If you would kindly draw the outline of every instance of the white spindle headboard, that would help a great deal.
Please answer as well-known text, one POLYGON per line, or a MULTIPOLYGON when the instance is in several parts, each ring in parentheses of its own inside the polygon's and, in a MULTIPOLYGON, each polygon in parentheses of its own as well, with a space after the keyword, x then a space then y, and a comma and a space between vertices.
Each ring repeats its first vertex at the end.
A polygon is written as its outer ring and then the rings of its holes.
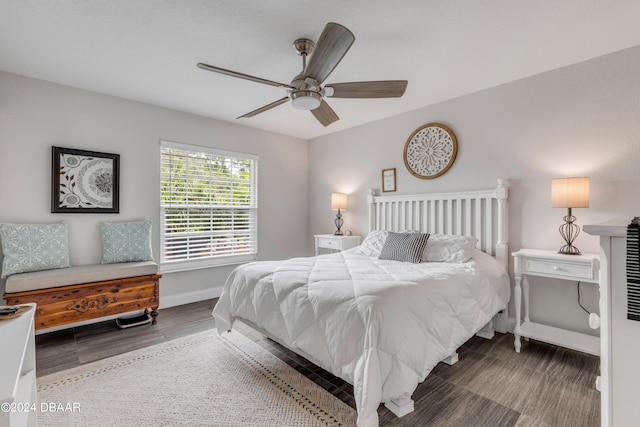
POLYGON ((498 178, 498 187, 489 190, 407 195, 388 195, 378 196, 374 194, 369 194, 369 230, 387 230, 391 231, 412 230, 442 234, 469 235, 478 238, 477 248, 495 257, 508 270, 508 188, 504 180, 498 178))

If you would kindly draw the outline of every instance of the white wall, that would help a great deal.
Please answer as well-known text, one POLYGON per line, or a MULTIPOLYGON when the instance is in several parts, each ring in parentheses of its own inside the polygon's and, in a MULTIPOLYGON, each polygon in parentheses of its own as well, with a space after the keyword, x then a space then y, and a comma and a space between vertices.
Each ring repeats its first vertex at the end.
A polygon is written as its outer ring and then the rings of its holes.
MULTIPOLYGON (((260 158, 259 259, 276 259, 312 253, 310 235, 332 232, 335 213, 329 209, 330 194, 336 190, 350 194, 344 227, 364 236, 367 231, 366 191, 381 187, 381 169, 396 167, 398 194, 492 188, 498 176, 510 180, 511 251, 524 247, 556 250, 563 244, 557 230, 565 211, 550 207, 550 180, 555 177, 583 175, 592 177, 591 208, 574 210, 580 225, 605 221, 613 217, 630 218, 640 213, 640 78, 640 46, 555 71, 549 72, 307 142, 302 140, 131 101, 0 72, 0 222, 38 222, 69 220, 72 264, 100 262, 99 221, 150 218, 154 224, 154 250, 157 258, 159 245, 158 140, 163 139, 258 154, 260 158), (121 211, 120 215, 49 214, 51 145, 117 153, 121 155, 121 211), (407 138, 417 127, 429 122, 442 122, 454 130, 459 142, 458 157, 451 170, 436 180, 419 180, 407 172, 401 155, 407 138)), ((532 319, 589 333, 585 316, 576 303, 575 283, 532 279, 532 319)), ((178 302, 209 295, 223 284, 232 266, 165 275, 161 284, 161 300, 178 302)), ((575 244, 584 252, 599 252, 597 239, 582 233, 575 244)), ((584 303, 592 310, 597 308, 595 287, 583 284, 584 303)))
MULTIPOLYGON (((153 243, 155 259, 159 261, 159 141, 163 139, 259 155, 259 259, 281 259, 308 252, 308 194, 307 173, 308 141, 96 93, 23 77, 0 71, 0 222, 51 222, 66 220, 69 224, 69 239, 71 263, 75 265, 99 263, 102 257, 98 222, 147 218, 153 221, 153 243), (50 214, 51 168, 51 146, 59 146, 120 154, 120 214, 50 214)), ((219 291, 230 271, 232 266, 165 274, 161 281, 161 307, 213 295, 219 291)), ((0 291, 5 292, 3 282, 0 291)))
MULTIPOLYGON (((310 217, 310 234, 332 232, 335 213, 329 209, 330 193, 337 191, 349 193, 349 209, 344 213, 345 227, 366 236, 367 218, 366 194, 370 188, 381 189, 381 169, 396 167, 398 194, 492 188, 499 177, 508 179, 510 184, 510 248, 512 252, 523 247, 556 250, 564 244, 557 230, 567 210, 550 207, 550 183, 552 178, 570 176, 591 176, 591 200, 589 208, 574 210, 579 225, 597 223, 616 217, 632 218, 640 212, 640 46, 572 66, 500 86, 363 126, 312 140, 309 149, 310 217), (413 177, 404 166, 403 151, 406 140, 417 127, 430 122, 444 123, 455 132, 460 147, 453 167, 444 175, 434 180, 423 180, 413 177)), ((586 314, 577 306, 576 283, 531 278, 532 319, 589 333, 586 314)), ((582 232, 575 244, 584 252, 598 253, 598 239, 582 232)), ((594 285, 584 284, 583 303, 593 311, 597 310, 597 292, 594 285)))

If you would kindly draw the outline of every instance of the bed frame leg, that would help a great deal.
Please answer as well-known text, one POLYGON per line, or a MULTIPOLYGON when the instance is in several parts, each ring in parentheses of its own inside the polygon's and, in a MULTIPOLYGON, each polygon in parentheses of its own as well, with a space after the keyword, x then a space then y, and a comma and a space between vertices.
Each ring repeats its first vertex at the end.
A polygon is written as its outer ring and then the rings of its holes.
POLYGON ((393 399, 385 403, 385 407, 386 407, 394 414, 398 417, 402 417, 414 411, 414 402, 409 396, 405 396, 398 399, 393 399))
POLYGON ((488 339, 490 340, 494 338, 495 334, 494 328, 493 325, 493 319, 491 319, 481 330, 476 333, 476 335, 482 338, 488 339))
POLYGON ((451 366, 458 362, 459 360, 459 356, 457 352, 455 350, 451 355, 441 361, 451 366))

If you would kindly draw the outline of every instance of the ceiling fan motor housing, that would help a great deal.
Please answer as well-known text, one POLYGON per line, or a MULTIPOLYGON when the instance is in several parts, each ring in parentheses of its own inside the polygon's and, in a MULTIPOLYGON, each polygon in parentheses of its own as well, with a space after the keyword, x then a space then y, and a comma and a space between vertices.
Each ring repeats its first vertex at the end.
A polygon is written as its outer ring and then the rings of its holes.
POLYGON ((322 100, 322 96, 318 82, 312 78, 306 77, 300 72, 291 82, 292 89, 290 90, 289 97, 294 108, 302 110, 313 110, 319 107, 322 100))

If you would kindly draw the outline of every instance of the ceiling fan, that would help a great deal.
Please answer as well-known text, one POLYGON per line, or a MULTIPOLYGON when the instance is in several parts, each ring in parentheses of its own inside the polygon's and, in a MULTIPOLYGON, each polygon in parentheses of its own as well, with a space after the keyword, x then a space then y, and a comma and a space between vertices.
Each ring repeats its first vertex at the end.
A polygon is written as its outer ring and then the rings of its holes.
POLYGON ((311 40, 304 38, 295 40, 293 45, 297 53, 302 57, 303 71, 294 77, 290 84, 281 83, 202 63, 196 64, 199 68, 210 71, 260 83, 283 88, 287 91, 287 96, 243 115, 237 118, 248 118, 264 112, 289 101, 295 108, 303 110, 310 110, 315 117, 324 127, 340 119, 334 111, 324 99, 325 97, 344 98, 382 98, 401 97, 405 92, 408 82, 403 80, 369 81, 329 84, 321 86, 345 55, 355 40, 353 33, 345 27, 339 24, 330 22, 325 27, 316 44, 311 40))

